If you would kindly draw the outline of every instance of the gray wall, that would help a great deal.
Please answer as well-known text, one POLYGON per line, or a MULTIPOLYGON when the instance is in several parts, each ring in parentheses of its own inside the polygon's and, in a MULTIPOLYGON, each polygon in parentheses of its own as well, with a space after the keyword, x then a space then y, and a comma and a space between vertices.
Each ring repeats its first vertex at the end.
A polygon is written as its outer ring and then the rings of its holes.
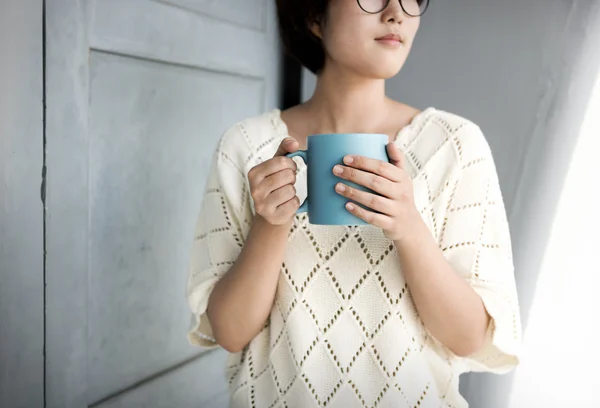
POLYGON ((42 0, 1 0, 0 5, 0 407, 43 407, 43 311, 43 207, 40 194, 43 159, 43 131, 42 116, 43 112, 42 15, 42 0))
MULTIPOLYGON (((524 327, 526 325, 540 265, 558 199, 592 86, 598 71, 600 56, 600 0, 534 0, 478 1, 468 0, 434 1, 424 18, 410 58, 400 75, 388 82, 388 92, 390 96, 421 108, 432 105, 464 116, 479 124, 488 138, 495 157, 511 226, 518 286, 524 327)), ((503 407, 507 404, 512 376, 469 375, 461 381, 461 389, 473 407, 503 407)), ((314 76, 304 71, 303 98, 308 97, 314 88, 314 76)))

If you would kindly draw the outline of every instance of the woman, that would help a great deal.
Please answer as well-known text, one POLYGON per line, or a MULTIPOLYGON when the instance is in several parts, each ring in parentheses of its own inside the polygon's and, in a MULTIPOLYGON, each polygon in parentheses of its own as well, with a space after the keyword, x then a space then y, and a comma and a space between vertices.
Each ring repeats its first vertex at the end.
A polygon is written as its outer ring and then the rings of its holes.
POLYGON ((221 139, 213 163, 198 224, 189 278, 188 299, 196 320, 189 337, 192 343, 206 347, 222 347, 230 352, 227 370, 233 407, 467 407, 458 390, 459 374, 468 371, 507 372, 516 365, 521 333, 508 227, 494 162, 488 145, 478 126, 461 117, 431 107, 421 111, 385 96, 385 80, 397 74, 406 60, 428 1, 410 0, 277 0, 280 33, 288 52, 319 77, 311 100, 282 112, 274 110, 235 124, 221 139), (301 202, 295 190, 297 165, 284 154, 306 148, 308 134, 353 132, 389 134, 389 164, 356 156, 331 170, 341 179, 335 190, 348 199, 347 210, 369 223, 365 226, 321 226, 309 224, 306 215, 294 215, 301 202), (344 181, 353 181, 381 193, 379 197, 352 189, 344 181), (368 210, 350 203, 363 203, 368 210))

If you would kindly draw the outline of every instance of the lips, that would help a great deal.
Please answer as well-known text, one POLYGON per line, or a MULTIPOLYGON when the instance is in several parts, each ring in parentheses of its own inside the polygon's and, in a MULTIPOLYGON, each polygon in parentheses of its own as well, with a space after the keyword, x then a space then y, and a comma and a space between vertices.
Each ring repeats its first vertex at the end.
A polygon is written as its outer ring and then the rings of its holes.
POLYGON ((403 42, 402 38, 399 34, 395 34, 394 33, 381 37, 375 39, 378 41, 388 41, 403 42))

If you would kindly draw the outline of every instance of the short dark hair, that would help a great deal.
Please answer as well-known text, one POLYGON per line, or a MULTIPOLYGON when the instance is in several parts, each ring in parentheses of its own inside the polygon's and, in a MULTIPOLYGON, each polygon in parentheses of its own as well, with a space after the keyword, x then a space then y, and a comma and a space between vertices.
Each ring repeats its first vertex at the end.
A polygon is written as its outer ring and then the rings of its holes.
POLYGON ((276 0, 279 31, 284 50, 287 54, 315 74, 319 73, 323 69, 325 62, 325 52, 320 39, 310 31, 310 26, 313 21, 324 21, 326 14, 329 0, 276 0))

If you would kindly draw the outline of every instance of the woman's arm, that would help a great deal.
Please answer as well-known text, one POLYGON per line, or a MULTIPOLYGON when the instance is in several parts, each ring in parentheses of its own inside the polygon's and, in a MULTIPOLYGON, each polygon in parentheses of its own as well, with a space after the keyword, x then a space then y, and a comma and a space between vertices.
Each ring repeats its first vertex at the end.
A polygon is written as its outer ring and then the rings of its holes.
POLYGON ((230 352, 239 352, 262 330, 271 310, 274 300, 281 266, 284 256, 290 225, 276 226, 270 224, 260 216, 255 216, 244 247, 237 261, 227 273, 220 279, 210 295, 208 304, 207 315, 212 326, 215 339, 221 346, 230 352))
POLYGON ((293 138, 286 138, 281 143, 273 158, 261 163, 250 170, 248 176, 251 194, 256 212, 252 219, 252 223, 241 252, 233 265, 216 284, 209 298, 206 312, 216 341, 224 348, 231 352, 241 351, 263 328, 273 306, 281 265, 283 261, 289 233, 296 212, 300 205, 294 186, 296 179, 296 163, 284 155, 289 152, 295 152, 298 148, 298 144, 293 138))
POLYGON ((480 297, 464 279, 449 264, 431 233, 422 219, 418 217, 412 230, 410 238, 394 242, 399 254, 405 278, 408 285, 416 308, 422 321, 432 335, 458 356, 470 356, 483 346, 490 318, 480 297))

